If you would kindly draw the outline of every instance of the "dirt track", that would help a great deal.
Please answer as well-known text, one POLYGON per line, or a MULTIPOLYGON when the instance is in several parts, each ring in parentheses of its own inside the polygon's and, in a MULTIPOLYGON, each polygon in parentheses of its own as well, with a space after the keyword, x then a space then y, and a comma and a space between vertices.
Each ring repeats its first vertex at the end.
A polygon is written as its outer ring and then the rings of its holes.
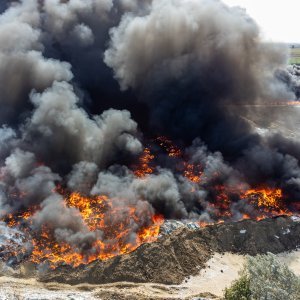
MULTIPOLYGON (((52 282, 46 283, 39 282, 33 278, 28 279, 20 278, 16 278, 4 276, 0 277, 0 300, 6 300, 18 299, 27 300, 45 299, 50 300, 66 300, 64 299, 89 300, 99 299, 106 300, 127 300, 173 300, 177 299, 186 300, 199 299, 200 296, 208 300, 221 299, 225 288, 231 285, 232 281, 237 279, 246 259, 245 255, 227 253, 223 254, 215 253, 211 259, 206 264, 205 268, 201 270, 197 275, 187 278, 179 285, 168 285, 149 283, 138 283, 120 282, 116 283, 95 285, 87 284, 81 284, 74 286, 52 282)), ((278 254, 277 258, 288 265, 295 274, 300 275, 300 251, 296 251, 278 254)))

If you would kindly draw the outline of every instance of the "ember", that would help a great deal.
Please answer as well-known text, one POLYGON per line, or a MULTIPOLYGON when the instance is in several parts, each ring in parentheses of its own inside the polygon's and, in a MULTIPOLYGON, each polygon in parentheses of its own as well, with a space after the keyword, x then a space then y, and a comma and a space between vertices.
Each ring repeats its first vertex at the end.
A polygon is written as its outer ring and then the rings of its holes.
POLYGON ((139 164, 137 168, 134 173, 136 177, 144 177, 148 174, 152 174, 154 171, 154 167, 150 165, 153 159, 154 159, 154 155, 152 155, 149 148, 145 148, 143 153, 139 159, 139 164))

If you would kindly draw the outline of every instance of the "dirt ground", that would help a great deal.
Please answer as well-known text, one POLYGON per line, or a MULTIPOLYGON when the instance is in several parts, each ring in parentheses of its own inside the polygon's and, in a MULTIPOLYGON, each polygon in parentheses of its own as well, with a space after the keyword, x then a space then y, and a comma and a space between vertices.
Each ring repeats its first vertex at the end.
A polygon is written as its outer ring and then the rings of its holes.
MULTIPOLYGON (((241 270, 246 259, 244 255, 228 253, 223 254, 215 253, 207 262, 204 269, 199 270, 197 275, 186 278, 180 285, 168 285, 148 283, 136 283, 124 282, 98 285, 86 284, 81 284, 74 286, 50 282, 51 283, 42 283, 33 278, 28 279, 4 276, 0 277, 0 300, 10 300, 14 299, 31 300, 43 299, 52 300, 72 299, 81 300, 95 299, 112 300, 152 300, 156 299, 160 300, 183 299, 193 300, 204 299, 221 299, 225 288, 231 285, 232 281, 238 278, 238 273, 241 270)), ((300 251, 280 253, 276 256, 285 263, 300 277, 300 251)))

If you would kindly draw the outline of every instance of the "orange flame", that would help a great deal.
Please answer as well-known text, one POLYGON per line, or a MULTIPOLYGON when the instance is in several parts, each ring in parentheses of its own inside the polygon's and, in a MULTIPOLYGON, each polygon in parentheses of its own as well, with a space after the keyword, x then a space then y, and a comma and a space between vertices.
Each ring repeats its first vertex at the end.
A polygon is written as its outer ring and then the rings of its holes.
POLYGON ((150 164, 154 158, 154 156, 151 152, 149 148, 145 148, 140 158, 139 159, 139 164, 134 172, 134 175, 137 177, 141 178, 145 177, 145 176, 153 173, 154 171, 154 167, 150 166, 150 164))
POLYGON ((285 205, 283 193, 281 189, 277 188, 260 188, 256 189, 251 189, 245 192, 242 196, 242 198, 248 198, 251 204, 255 206, 261 211, 260 215, 255 219, 260 220, 264 219, 269 216, 278 216, 282 215, 291 216, 292 214, 285 205))
POLYGON ((196 183, 200 183, 202 173, 201 166, 197 164, 188 163, 185 159, 185 158, 181 150, 169 139, 166 137, 162 136, 157 138, 156 137, 156 142, 158 142, 159 146, 166 151, 169 157, 174 158, 180 158, 185 161, 183 161, 183 176, 190 180, 192 182, 196 184, 196 183))
POLYGON ((207 222, 203 221, 199 222, 199 227, 204 227, 215 224, 220 224, 232 219, 232 214, 230 210, 230 206, 231 202, 229 194, 233 194, 238 195, 239 199, 243 200, 252 205, 255 209, 252 215, 244 213, 239 220, 243 220, 252 219, 259 221, 265 219, 269 217, 280 216, 284 215, 289 216, 294 214, 285 206, 283 192, 280 188, 272 188, 268 187, 262 188, 254 188, 243 192, 237 189, 236 190, 227 188, 224 186, 215 186, 216 199, 216 203, 209 203, 209 207, 210 207, 216 210, 218 220, 216 221, 207 222))
POLYGON ((256 204, 259 208, 263 208, 272 210, 276 209, 278 210, 282 210, 283 208, 282 197, 283 199, 283 194, 281 189, 263 188, 259 189, 251 189, 245 192, 242 196, 242 198, 250 198, 251 202, 256 204))
POLYGON ((200 183, 202 174, 201 167, 202 166, 198 165, 185 163, 184 162, 185 168, 183 173, 184 177, 188 178, 191 182, 196 183, 200 183))
MULTIPOLYGON (((164 221, 162 216, 153 215, 151 223, 143 226, 134 234, 130 225, 132 221, 139 222, 136 207, 133 206, 124 208, 114 207, 113 203, 107 196, 85 197, 78 193, 74 192, 65 198, 65 205, 78 209, 80 215, 87 228, 92 232, 101 231, 102 235, 93 244, 84 254, 79 249, 75 249, 70 245, 65 242, 57 242, 52 231, 45 225, 38 236, 34 236, 32 241, 33 249, 30 258, 31 261, 38 264, 46 261, 53 268, 61 264, 67 264, 75 267, 80 265, 89 263, 97 259, 104 260, 119 255, 131 252, 138 248, 141 244, 155 241, 159 234, 160 227, 164 221), (122 220, 116 221, 122 213, 122 220)), ((29 219, 35 213, 31 210, 18 217, 10 215, 8 225, 14 227, 18 225, 22 219, 29 219)))
POLYGON ((159 146, 165 150, 168 153, 169 157, 174 157, 172 158, 180 157, 182 156, 182 152, 177 146, 173 144, 173 142, 166 137, 162 136, 156 138, 156 142, 158 142, 159 146))

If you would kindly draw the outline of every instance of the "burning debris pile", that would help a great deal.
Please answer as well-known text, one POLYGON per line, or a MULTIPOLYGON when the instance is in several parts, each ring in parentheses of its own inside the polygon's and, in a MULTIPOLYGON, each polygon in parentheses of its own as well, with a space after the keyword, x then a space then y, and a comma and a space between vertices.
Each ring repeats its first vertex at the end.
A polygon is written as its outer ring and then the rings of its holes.
POLYGON ((187 226, 180 226, 170 235, 165 235, 156 242, 143 245, 134 252, 105 261, 96 261, 88 265, 74 269, 68 266, 60 267, 50 272, 43 273, 40 278, 41 281, 53 281, 71 284, 78 284, 84 282, 95 284, 118 282, 148 282, 168 284, 181 284, 183 280, 192 275, 197 275, 200 270, 205 267, 205 263, 210 259, 215 252, 223 253, 228 252, 255 255, 270 252, 275 254, 296 249, 300 246, 300 223, 288 217, 280 217, 260 221, 246 220, 226 224, 212 225, 205 228, 198 229, 187 226))
MULTIPOLYGON (((203 227, 208 224, 247 219, 259 220, 270 217, 296 214, 299 209, 300 185, 300 145, 297 140, 266 128, 262 131, 251 124, 251 105, 274 103, 284 100, 297 102, 299 83, 298 69, 286 66, 288 50, 280 46, 261 43, 257 24, 241 9, 228 7, 218 0, 113 0, 42 0, 21 0, 17 1, 2 1, 0 5, 0 88, 1 92, 0 131, 0 204, 1 236, 9 234, 0 250, 1 258, 10 265, 26 260, 51 268, 66 264, 73 267, 129 253, 143 244, 157 240, 161 225, 167 219, 188 220, 203 227)), ((269 112, 266 119, 277 117, 269 112)))

